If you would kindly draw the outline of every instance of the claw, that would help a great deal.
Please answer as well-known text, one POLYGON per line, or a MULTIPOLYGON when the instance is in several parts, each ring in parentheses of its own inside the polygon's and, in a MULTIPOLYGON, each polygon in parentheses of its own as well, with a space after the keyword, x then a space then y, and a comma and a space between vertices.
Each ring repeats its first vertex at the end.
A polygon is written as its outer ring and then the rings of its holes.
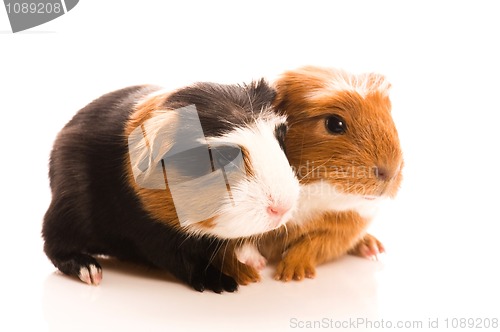
POLYGON ((102 280, 102 270, 98 267, 94 265, 87 266, 85 266, 81 267, 81 268, 78 275, 79 279, 89 285, 99 285, 102 280))
POLYGON ((381 242, 371 235, 367 234, 353 249, 349 251, 349 253, 358 256, 369 259, 375 261, 379 261, 379 254, 385 253, 385 249, 381 242))
POLYGON ((281 261, 277 268, 277 270, 274 276, 274 279, 280 281, 287 282, 293 279, 293 280, 300 281, 306 278, 313 279, 316 273, 314 267, 309 263, 301 262, 281 261))

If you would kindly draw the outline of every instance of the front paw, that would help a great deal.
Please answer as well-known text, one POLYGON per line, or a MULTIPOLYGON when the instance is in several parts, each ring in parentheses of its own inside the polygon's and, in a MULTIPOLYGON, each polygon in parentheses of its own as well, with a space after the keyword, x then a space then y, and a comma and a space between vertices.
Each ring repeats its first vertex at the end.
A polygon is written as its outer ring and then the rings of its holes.
POLYGON ((242 263, 249 266, 258 271, 261 271, 266 266, 267 262, 266 258, 262 256, 258 249, 254 244, 246 243, 241 246, 235 249, 235 253, 238 260, 242 263))
POLYGON ((306 259, 292 259, 285 257, 278 265, 274 278, 275 280, 287 282, 293 279, 297 281, 303 280, 305 278, 309 278, 311 279, 315 277, 316 273, 314 264, 306 259))
POLYGON ((254 268, 251 266, 237 262, 237 265, 233 274, 228 274, 230 275, 234 278, 239 285, 247 285, 251 283, 259 282, 261 279, 259 271, 254 268))
POLYGON ((260 253, 257 247, 250 243, 244 243, 234 249, 234 258, 222 263, 223 267, 223 271, 234 278, 239 285, 248 285, 248 284, 260 281, 260 276, 259 272, 264 268, 267 263, 267 261, 260 253))
POLYGON ((365 258, 372 260, 378 260, 378 255, 384 253, 385 249, 381 242, 373 236, 369 234, 367 234, 347 253, 357 256, 365 258))
POLYGON ((216 293, 222 293, 223 291, 232 292, 237 291, 238 285, 235 279, 223 273, 212 265, 207 266, 209 267, 204 267, 197 270, 193 275, 189 283, 196 291, 202 292, 207 289, 212 291, 216 293))

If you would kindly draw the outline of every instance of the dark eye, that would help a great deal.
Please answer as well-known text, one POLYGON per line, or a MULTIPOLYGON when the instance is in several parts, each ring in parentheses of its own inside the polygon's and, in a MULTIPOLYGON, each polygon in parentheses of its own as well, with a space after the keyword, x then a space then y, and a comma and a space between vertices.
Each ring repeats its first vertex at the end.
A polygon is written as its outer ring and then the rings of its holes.
POLYGON ((325 120, 325 124, 326 128, 331 134, 336 135, 341 135, 345 133, 347 129, 345 121, 342 117, 335 115, 329 115, 325 120))

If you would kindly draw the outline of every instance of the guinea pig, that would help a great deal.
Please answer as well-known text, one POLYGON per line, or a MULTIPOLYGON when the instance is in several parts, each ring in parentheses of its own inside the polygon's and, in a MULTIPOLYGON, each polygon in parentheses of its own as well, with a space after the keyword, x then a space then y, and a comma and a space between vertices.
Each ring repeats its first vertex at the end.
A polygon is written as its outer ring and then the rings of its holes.
MULTIPOLYGON (((274 103, 277 113, 287 116, 289 127, 285 139, 286 154, 301 184, 301 189, 298 207, 286 227, 263 236, 256 245, 248 242, 236 249, 237 258, 255 269, 261 268, 266 258, 274 257, 279 260, 274 279, 284 281, 315 277, 316 265, 336 258, 347 253, 372 258, 385 250, 382 244, 374 237, 365 232, 375 214, 382 199, 395 197, 402 179, 403 158, 397 131, 391 115, 391 104, 388 93, 390 85, 382 75, 376 74, 354 75, 342 70, 314 67, 310 66, 286 72, 273 84, 278 93, 274 103)), ((225 271, 229 274, 241 278, 239 270, 225 271)))
POLYGON ((235 291, 238 285, 233 278, 221 272, 221 268, 214 263, 214 256, 233 239, 260 234, 280 227, 290 219, 299 197, 299 183, 283 151, 283 140, 287 130, 286 117, 273 111, 275 92, 264 80, 246 85, 224 85, 212 83, 197 83, 170 93, 155 86, 133 86, 109 93, 97 99, 79 111, 59 133, 51 153, 49 172, 52 200, 44 219, 42 230, 45 253, 56 267, 65 274, 77 277, 87 284, 99 285, 102 278, 102 270, 95 256, 104 255, 146 264, 169 272, 198 291, 209 289, 215 292, 235 291))

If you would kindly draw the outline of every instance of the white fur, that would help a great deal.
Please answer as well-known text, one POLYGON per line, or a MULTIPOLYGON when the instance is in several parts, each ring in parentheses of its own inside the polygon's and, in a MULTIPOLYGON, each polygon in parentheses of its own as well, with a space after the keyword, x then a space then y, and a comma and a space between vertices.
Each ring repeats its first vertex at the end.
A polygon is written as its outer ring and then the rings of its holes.
POLYGON ((369 94, 377 91, 387 95, 391 84, 386 80, 384 76, 379 74, 365 74, 355 75, 339 69, 331 69, 325 77, 323 89, 314 91, 308 96, 312 99, 320 98, 338 91, 351 91, 356 92, 364 98, 369 94))
POLYGON ((293 223, 302 224, 326 212, 345 211, 356 211, 364 218, 370 220, 374 217, 378 210, 380 203, 383 198, 342 193, 336 190, 334 186, 325 181, 320 181, 312 184, 302 186, 297 210, 293 216, 293 223))
MULTIPOLYGON (((237 128, 220 137, 207 137, 207 143, 229 143, 236 144, 247 150, 255 177, 244 180, 231 188, 233 202, 222 202, 221 207, 215 220, 215 225, 208 233, 224 238, 233 238, 256 235, 279 227, 290 219, 299 196, 300 188, 298 181, 289 163, 274 134, 276 126, 284 122, 285 118, 274 114, 262 112, 253 124, 237 128), (272 204, 290 207, 290 209, 277 224, 267 213, 267 209, 272 204)), ((208 231, 193 224, 191 231, 204 233, 208 231)))
POLYGON ((267 262, 267 260, 262 256, 257 247, 253 244, 246 242, 242 246, 235 248, 235 253, 238 260, 242 263, 250 266, 256 269, 256 270, 260 270, 264 268, 267 262))
MULTIPOLYGON (((276 126, 286 122, 286 117, 278 115, 270 111, 261 111, 252 122, 240 127, 233 128, 224 135, 216 137, 203 137, 201 129, 200 139, 204 142, 212 145, 223 144, 231 144, 240 146, 247 151, 254 177, 248 176, 230 188, 231 200, 221 198, 218 210, 208 211, 210 216, 215 216, 214 227, 208 229, 190 221, 180 223, 184 226, 186 231, 193 235, 202 235, 206 234, 223 238, 236 238, 257 235, 279 227, 290 219, 299 197, 300 185, 288 161, 275 136, 276 126), (281 220, 274 219, 268 214, 267 210, 270 205, 290 207, 290 211, 284 214, 281 220)), ((141 187, 153 189, 166 189, 162 172, 158 172, 154 167, 148 167, 144 173, 139 167, 146 162, 146 166, 158 164, 163 156, 174 145, 176 129, 180 121, 179 110, 170 110, 155 110, 152 117, 141 126, 133 131, 129 137, 129 150, 134 177, 141 187)), ((163 89, 150 94, 136 104, 140 105, 151 97, 165 93, 163 89)), ((201 207, 197 206, 187 211, 195 213, 201 207)), ((212 198, 217 200, 218 196, 212 198)))

